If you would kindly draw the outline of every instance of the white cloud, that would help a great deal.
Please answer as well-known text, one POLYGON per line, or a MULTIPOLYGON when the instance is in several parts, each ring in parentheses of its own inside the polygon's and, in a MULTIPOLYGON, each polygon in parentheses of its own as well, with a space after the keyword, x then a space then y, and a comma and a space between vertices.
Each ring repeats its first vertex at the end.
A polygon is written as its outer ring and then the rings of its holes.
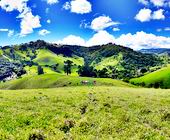
POLYGON ((152 15, 152 11, 150 9, 146 9, 144 8, 143 10, 142 8, 136 16, 135 19, 140 21, 143 22, 150 21, 152 17, 151 13, 152 15))
POLYGON ((170 31, 170 27, 166 27, 164 30, 166 31, 170 31))
POLYGON ((9 30, 8 33, 8 37, 10 37, 14 35, 14 30, 9 30))
POLYGON ((0 32, 7 32, 8 33, 8 37, 10 37, 14 35, 14 30, 4 29, 0 29, 0 32))
POLYGON ((114 36, 110 34, 106 31, 101 31, 97 32, 97 33, 93 35, 93 37, 89 39, 86 43, 86 46, 103 45, 103 44, 114 43, 115 41, 115 40, 114 36))
POLYGON ((78 36, 72 35, 70 35, 66 37, 62 40, 55 42, 59 44, 72 45, 76 45, 85 46, 85 40, 82 38, 78 36))
POLYGON ((51 20, 48 19, 47 22, 49 25, 51 22, 51 20))
POLYGON ((157 32, 166 31, 170 31, 170 27, 164 27, 166 28, 161 28, 157 29, 157 32))
POLYGON ((26 4, 28 0, 1 0, 0 3, 1 8, 7 11, 8 12, 12 12, 10 11, 16 10, 20 12, 22 12, 23 11, 26 6, 27 8, 26 4))
POLYGON ((47 0, 47 3, 51 5, 54 4, 58 3, 60 1, 56 0, 47 0))
POLYGON ((110 43, 114 43, 118 45, 120 45, 131 48, 135 50, 139 50, 143 48, 147 49, 152 48, 170 48, 170 37, 157 36, 153 34, 149 34, 142 31, 134 34, 128 33, 129 34, 124 34, 117 38, 116 38, 111 34, 110 34, 106 31, 100 31, 95 34, 87 41, 86 41, 82 38, 78 36, 71 35, 67 37, 62 40, 57 42, 59 44, 75 45, 88 46, 86 47, 97 45, 101 45, 110 43))
POLYGON ((119 22, 113 22, 111 18, 108 16, 100 16, 96 18, 91 22, 91 29, 96 30, 94 31, 99 31, 112 26, 120 24, 119 22))
POLYGON ((114 32, 119 31, 121 30, 118 28, 113 28, 113 30, 114 32))
POLYGON ((138 0, 138 2, 144 4, 144 5, 148 5, 149 4, 148 0, 138 0))
POLYGON ((148 48, 146 49, 153 48, 170 48, 170 39, 169 37, 157 36, 153 34, 148 34, 142 31, 141 32, 137 32, 137 33, 132 35, 131 33, 127 34, 125 34, 121 35, 117 40, 116 38, 116 44, 118 44, 129 47, 135 50, 138 50, 144 48, 148 48))
POLYGON ((113 42, 115 41, 115 38, 110 34, 106 31, 100 31, 98 32, 91 37, 93 38, 91 38, 87 41, 86 41, 82 38, 80 36, 70 35, 66 37, 62 40, 55 42, 59 44, 73 45, 88 46, 86 47, 97 45, 101 45, 113 42))
POLYGON ((44 30, 40 30, 39 33, 38 31, 39 35, 44 36, 51 33, 51 32, 45 29, 42 29, 44 30))
POLYGON ((63 6, 63 7, 65 10, 69 10, 70 8, 71 12, 79 14, 83 14, 90 13, 92 10, 92 6, 90 2, 86 0, 73 0, 70 2, 66 2, 63 6))
POLYGON ((153 6, 161 7, 165 5, 166 0, 149 0, 155 5, 153 6))
POLYGON ((149 9, 144 8, 143 10, 142 8, 136 16, 135 19, 140 21, 141 22, 145 22, 149 21, 153 19, 154 20, 161 20, 165 19, 164 12, 164 10, 163 9, 159 9, 159 10, 153 12, 149 9))
POLYGON ((151 18, 158 20, 160 20, 163 19, 161 20, 165 19, 164 12, 164 10, 162 9, 160 9, 158 10, 153 13, 153 17, 151 18))
POLYGON ((0 32, 8 32, 10 30, 6 29, 0 29, 0 32))
POLYGON ((21 18, 21 23, 20 25, 21 29, 20 36, 26 36, 28 34, 32 33, 34 28, 38 28, 41 27, 40 21, 40 17, 37 15, 38 16, 33 16, 31 11, 27 10, 29 11, 26 11, 26 12, 19 15, 18 18, 21 18))
POLYGON ((71 9, 71 7, 70 2, 66 2, 63 6, 63 9, 67 10, 71 9))
MULTIPOLYGON (((20 13, 18 17, 16 17, 21 19, 20 27, 21 29, 20 36, 26 36, 28 34, 32 33, 34 28, 42 27, 41 26, 40 21, 40 17, 36 15, 36 16, 33 15, 31 10, 27 5, 28 0, 1 0, 0 3, 0 7, 6 11, 9 12, 11 12, 15 10, 19 12, 20 13)), ((11 33, 12 35, 12 32, 11 33)))

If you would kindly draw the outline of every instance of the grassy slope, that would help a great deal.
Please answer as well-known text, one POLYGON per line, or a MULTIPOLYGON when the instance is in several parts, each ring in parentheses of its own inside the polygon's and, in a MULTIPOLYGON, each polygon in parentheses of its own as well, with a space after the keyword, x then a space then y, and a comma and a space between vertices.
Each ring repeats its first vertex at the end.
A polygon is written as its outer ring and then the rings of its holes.
POLYGON ((163 139, 169 139, 170 135, 170 110, 169 112, 170 104, 169 105, 170 97, 170 90, 140 89, 112 87, 105 87, 75 87, 51 89, 35 90, 0 91, 0 139, 4 140, 9 139, 29 139, 29 137, 34 136, 44 137, 49 140, 56 139, 74 139, 79 140, 104 139, 102 140, 111 139, 120 139, 124 140, 131 139, 163 139), (72 128, 69 127, 69 123, 72 123, 72 128), (65 134, 66 130, 68 134, 65 134))
POLYGON ((78 77, 74 76, 67 76, 59 74, 46 74, 42 75, 39 76, 37 75, 29 76, 24 76, 23 78, 15 80, 10 81, 5 83, 1 83, 0 85, 0 89, 30 89, 47 88, 63 87, 70 86, 83 86, 80 82, 86 80, 90 82, 91 83, 87 85, 89 86, 93 85, 93 81, 95 81, 97 82, 96 86, 106 85, 109 86, 114 86, 129 87, 133 87, 133 86, 127 83, 120 81, 111 79, 95 78, 78 77))
POLYGON ((97 70, 102 70, 103 68, 107 68, 109 66, 116 66, 119 62, 120 60, 121 62, 122 57, 123 57, 121 53, 120 52, 118 56, 114 56, 103 58, 102 57, 102 61, 95 65, 94 65, 97 70))
POLYGON ((150 84, 154 84, 156 82, 163 82, 163 86, 166 88, 170 88, 170 65, 166 67, 154 72, 138 78, 131 79, 130 82, 132 82, 136 84, 136 83, 140 83, 144 82, 146 85, 147 86, 150 84))
MULTIPOLYGON (((83 58, 77 57, 76 56, 71 58, 65 57, 64 57, 61 55, 57 55, 52 52, 48 50, 44 50, 46 49, 42 50, 38 50, 38 54, 36 58, 35 57, 34 62, 36 62, 41 65, 47 65, 51 66, 49 65, 59 64, 58 69, 61 73, 62 71, 63 73, 64 61, 69 60, 74 61, 72 62, 78 66, 79 65, 83 65, 84 63, 84 62, 83 58)), ((75 73, 77 69, 76 67, 73 67, 73 73, 75 73)))

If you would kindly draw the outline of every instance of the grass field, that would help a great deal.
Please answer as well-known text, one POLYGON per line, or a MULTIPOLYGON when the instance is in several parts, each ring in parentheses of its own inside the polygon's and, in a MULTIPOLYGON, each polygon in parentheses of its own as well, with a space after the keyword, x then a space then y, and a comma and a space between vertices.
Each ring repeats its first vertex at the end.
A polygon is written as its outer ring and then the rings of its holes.
POLYGON ((167 65, 169 66, 163 68, 159 70, 146 75, 138 78, 131 79, 130 81, 131 83, 133 82, 135 84, 139 84, 144 83, 145 86, 148 87, 152 84, 153 86, 156 83, 161 83, 161 88, 170 88, 170 65, 167 65))
MULTIPOLYGON (((107 86, 111 86, 128 87, 135 87, 132 85, 118 80, 103 78, 90 78, 86 77, 68 76, 64 75, 50 72, 52 73, 50 74, 39 75, 35 75, 27 76, 27 75, 20 79, 18 79, 3 83, 0 84, 0 89, 30 89, 49 88, 63 87, 78 86, 84 86, 81 82, 83 81, 87 81, 90 82, 86 85, 85 86, 93 86, 93 82, 96 81, 96 86, 103 86, 103 85, 107 86)), ((29 71, 33 73, 34 73, 34 69, 33 69, 29 71)))
POLYGON ((65 139, 86 140, 97 140, 118 139, 125 140, 130 139, 138 140, 136 139, 159 140, 165 140, 170 138, 170 90, 141 89, 133 88, 128 88, 100 86, 95 87, 73 87, 50 89, 20 90, 0 90, 0 139, 2 140, 11 139, 9 140, 18 139, 16 140, 36 139, 61 140, 65 139))

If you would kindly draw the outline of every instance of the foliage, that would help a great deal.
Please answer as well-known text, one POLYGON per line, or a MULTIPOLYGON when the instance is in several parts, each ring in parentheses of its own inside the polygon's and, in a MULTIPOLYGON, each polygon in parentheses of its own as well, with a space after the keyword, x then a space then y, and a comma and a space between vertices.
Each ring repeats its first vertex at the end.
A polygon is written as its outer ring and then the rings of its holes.
POLYGON ((38 75, 44 74, 44 71, 42 67, 40 65, 39 67, 38 65, 37 70, 38 75))
POLYGON ((69 60, 65 60, 67 61, 64 61, 64 71, 67 75, 71 74, 71 70, 73 63, 73 62, 69 60))

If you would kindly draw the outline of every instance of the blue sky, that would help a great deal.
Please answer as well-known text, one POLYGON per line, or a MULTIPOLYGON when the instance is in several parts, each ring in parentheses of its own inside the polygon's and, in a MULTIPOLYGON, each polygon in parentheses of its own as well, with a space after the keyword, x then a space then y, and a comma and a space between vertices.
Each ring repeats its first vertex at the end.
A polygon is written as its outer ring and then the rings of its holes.
POLYGON ((35 0, 0 0, 0 46, 12 44, 18 44, 34 40, 41 39, 45 40, 49 42, 54 42, 60 44, 82 45, 89 46, 109 43, 110 42, 130 47, 134 49, 149 48, 154 48, 158 47, 165 48, 170 48, 170 4, 169 0, 35 0))

